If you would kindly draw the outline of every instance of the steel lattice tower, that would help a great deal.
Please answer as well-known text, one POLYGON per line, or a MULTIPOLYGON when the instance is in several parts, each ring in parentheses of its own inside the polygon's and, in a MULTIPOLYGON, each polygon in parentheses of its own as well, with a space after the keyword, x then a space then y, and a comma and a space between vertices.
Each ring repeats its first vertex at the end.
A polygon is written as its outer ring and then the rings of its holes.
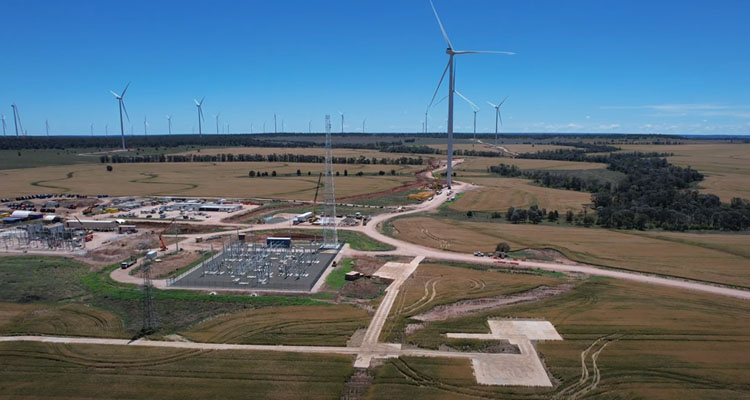
POLYGON ((152 284, 150 276, 150 261, 146 261, 142 267, 143 279, 143 297, 142 301, 143 315, 143 324, 141 332, 144 334, 149 334, 155 332, 158 328, 158 319, 153 301, 152 284))
POLYGON ((334 180, 333 176, 332 165, 331 134, 331 126, 330 115, 326 115, 325 120, 325 127, 326 131, 325 144, 326 150, 325 169, 324 207, 323 234, 323 248, 332 249, 338 248, 338 240, 336 226, 336 220, 334 180))

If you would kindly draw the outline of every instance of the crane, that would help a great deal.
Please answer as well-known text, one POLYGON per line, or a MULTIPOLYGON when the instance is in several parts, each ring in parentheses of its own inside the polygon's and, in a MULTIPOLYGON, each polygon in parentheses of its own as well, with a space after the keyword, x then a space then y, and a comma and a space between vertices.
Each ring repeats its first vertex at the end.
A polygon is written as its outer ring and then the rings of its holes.
POLYGON ((165 251, 168 249, 163 239, 163 234, 174 224, 175 220, 174 217, 169 224, 159 233, 159 238, 161 245, 160 251, 165 251))
POLYGON ((311 219, 313 220, 317 220, 317 218, 315 212, 315 208, 317 200, 320 184, 322 176, 322 171, 319 175, 316 187, 312 208, 312 215, 311 219))

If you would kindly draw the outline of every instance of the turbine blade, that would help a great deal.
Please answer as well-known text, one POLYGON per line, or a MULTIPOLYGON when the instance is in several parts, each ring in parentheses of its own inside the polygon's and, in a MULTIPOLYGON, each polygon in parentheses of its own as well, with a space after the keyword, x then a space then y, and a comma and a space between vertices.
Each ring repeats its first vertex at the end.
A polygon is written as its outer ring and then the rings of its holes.
POLYGON ((121 96, 116 93, 115 92, 110 90, 110 93, 118 99, 121 97, 121 96))
POLYGON ((442 74, 438 84, 436 88, 429 104, 428 105, 427 110, 429 110, 432 105, 439 90, 446 74, 450 66, 450 60, 449 60, 442 74))
POLYGON ((499 121, 501 126, 503 125, 502 118, 499 108, 498 109, 498 113, 499 121))
POLYGON ((204 101, 205 97, 206 96, 202 97, 201 102, 200 100, 199 105, 203 105, 202 104, 204 101))
POLYGON ((499 104, 497 107, 499 108, 499 107, 503 105, 503 103, 507 100, 508 96, 506 96, 499 104))
POLYGON ((194 99, 194 102, 196 106, 198 106, 201 104, 196 100, 198 99, 194 99))
POLYGON ((456 90, 454 90, 454 92, 471 105, 474 110, 478 110, 478 107, 470 100, 458 91, 456 90))
POLYGON ((127 90, 128 89, 131 82, 128 82, 128 83, 122 93, 121 96, 122 97, 124 96, 127 90))
POLYGON ((517 54, 515 52, 501 51, 454 51, 453 53, 457 55, 462 54, 498 54, 513 55, 517 54))
POLYGON ((491 105, 493 108, 497 108, 498 106, 488 101, 487 100, 487 104, 491 105))
POLYGON ((121 97, 120 100, 120 101, 122 105, 123 109, 123 110, 125 113, 127 120, 130 121, 124 101, 121 97))
POLYGON ((447 94, 446 96, 442 97, 439 101, 434 104, 434 106, 437 106, 438 105, 445 100, 448 96, 447 94))
POLYGON ((450 41, 446 31, 440 19, 432 0, 430 0, 430 4, 440 28, 443 36, 450 49, 454 48, 453 47, 450 41))

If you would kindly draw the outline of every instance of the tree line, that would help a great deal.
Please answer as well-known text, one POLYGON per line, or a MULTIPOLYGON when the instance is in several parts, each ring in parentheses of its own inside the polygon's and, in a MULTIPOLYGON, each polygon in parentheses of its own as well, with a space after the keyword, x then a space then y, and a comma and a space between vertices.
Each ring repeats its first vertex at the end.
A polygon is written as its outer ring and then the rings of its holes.
POLYGON ((750 201, 734 197, 730 203, 722 203, 717 195, 701 193, 692 188, 705 177, 693 168, 672 165, 658 153, 614 153, 603 157, 610 170, 622 172, 625 176, 620 182, 614 183, 593 178, 583 179, 574 176, 545 171, 521 170, 514 166, 502 165, 490 167, 490 171, 505 176, 514 176, 528 178, 543 186, 591 192, 593 207, 596 211, 595 223, 605 227, 642 230, 653 228, 682 231, 687 230, 745 230, 750 228, 750 201))
MULTIPOLYGON (((211 155, 193 153, 189 154, 160 154, 128 156, 124 155, 103 155, 99 157, 101 163, 179 163, 202 162, 285 162, 308 163, 325 163, 325 156, 319 155, 287 154, 238 154, 224 153, 211 155)), ((411 165, 423 165, 426 161, 421 157, 404 157, 390 158, 384 157, 380 158, 359 156, 360 157, 332 157, 332 162, 336 164, 411 165)))

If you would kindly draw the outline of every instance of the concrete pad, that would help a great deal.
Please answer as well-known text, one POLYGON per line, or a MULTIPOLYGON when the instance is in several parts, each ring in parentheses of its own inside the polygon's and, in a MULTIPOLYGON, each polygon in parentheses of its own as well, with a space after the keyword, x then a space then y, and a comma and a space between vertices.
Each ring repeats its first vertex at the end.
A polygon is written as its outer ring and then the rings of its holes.
POLYGON ((551 387, 552 383, 535 353, 533 356, 519 355, 491 355, 473 358, 472 363, 476 379, 479 384, 490 385, 517 386, 551 387))
POLYGON ((563 340, 552 324, 548 321, 522 320, 490 320, 488 323, 493 336, 500 338, 508 338, 518 336, 522 336, 529 340, 563 340))

